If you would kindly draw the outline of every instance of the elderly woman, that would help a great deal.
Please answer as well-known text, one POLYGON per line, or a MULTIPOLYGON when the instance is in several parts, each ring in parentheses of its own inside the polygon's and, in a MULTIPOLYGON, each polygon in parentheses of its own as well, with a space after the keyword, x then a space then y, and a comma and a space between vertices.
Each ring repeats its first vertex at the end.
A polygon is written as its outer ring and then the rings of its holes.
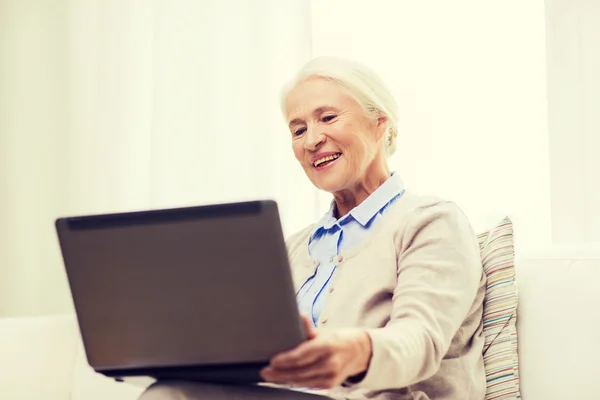
POLYGON ((332 58, 319 58, 308 62, 282 95, 282 107, 289 126, 294 154, 312 184, 333 196, 331 207, 321 219, 288 239, 289 256, 297 292, 297 298, 309 339, 291 351, 275 356, 262 372, 264 381, 299 390, 188 384, 156 385, 146 392, 144 399, 186 398, 191 399, 286 399, 317 398, 307 388, 336 399, 424 399, 480 400, 484 398, 486 385, 483 362, 482 308, 485 282, 476 239, 466 218, 455 204, 435 198, 420 197, 405 190, 399 174, 390 172, 388 157, 394 153, 397 133, 397 106, 391 94, 377 77, 366 67, 350 61, 332 58))

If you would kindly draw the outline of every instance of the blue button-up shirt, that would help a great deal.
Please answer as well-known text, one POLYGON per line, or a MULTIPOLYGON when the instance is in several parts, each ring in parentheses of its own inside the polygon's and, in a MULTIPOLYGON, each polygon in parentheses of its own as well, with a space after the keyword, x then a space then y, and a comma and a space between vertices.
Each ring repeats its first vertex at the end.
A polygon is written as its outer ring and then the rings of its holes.
POLYGON ((315 327, 323 307, 326 297, 329 292, 331 279, 336 269, 337 257, 339 253, 360 243, 368 234, 370 227, 379 219, 383 218, 386 208, 404 193, 404 184, 398 175, 394 173, 365 200, 346 215, 337 220, 334 215, 335 205, 333 201, 329 210, 317 223, 309 241, 309 252, 311 257, 319 260, 319 265, 314 275, 305 282, 297 294, 297 300, 300 312, 312 317, 315 327))

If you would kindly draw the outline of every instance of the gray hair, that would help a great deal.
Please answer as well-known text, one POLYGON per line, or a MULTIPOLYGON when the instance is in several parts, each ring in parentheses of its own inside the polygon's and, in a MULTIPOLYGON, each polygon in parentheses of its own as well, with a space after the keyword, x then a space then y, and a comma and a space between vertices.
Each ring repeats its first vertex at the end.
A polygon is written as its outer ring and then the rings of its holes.
POLYGON ((319 57, 311 60, 303 66, 294 79, 284 87, 281 97, 281 105, 284 116, 286 112, 286 105, 287 99, 292 90, 300 83, 310 78, 319 77, 334 82, 347 89, 352 97, 359 103, 367 116, 376 118, 384 115, 387 120, 386 136, 384 141, 386 150, 388 156, 393 155, 396 149, 396 140, 398 133, 398 106, 393 96, 380 78, 369 68, 355 61, 333 57, 319 57))

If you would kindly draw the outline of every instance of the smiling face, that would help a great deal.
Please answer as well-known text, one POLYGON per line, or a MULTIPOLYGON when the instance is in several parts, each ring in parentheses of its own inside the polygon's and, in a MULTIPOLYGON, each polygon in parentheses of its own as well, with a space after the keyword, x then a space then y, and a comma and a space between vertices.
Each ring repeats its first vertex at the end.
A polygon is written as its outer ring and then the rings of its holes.
POLYGON ((334 194, 346 191, 355 192, 361 187, 368 186, 368 182, 387 178, 387 165, 385 152, 382 140, 385 136, 386 126, 386 117, 368 117, 359 104, 344 87, 323 78, 311 78, 299 83, 289 94, 286 104, 286 111, 292 138, 293 151, 311 182, 318 188, 334 194))

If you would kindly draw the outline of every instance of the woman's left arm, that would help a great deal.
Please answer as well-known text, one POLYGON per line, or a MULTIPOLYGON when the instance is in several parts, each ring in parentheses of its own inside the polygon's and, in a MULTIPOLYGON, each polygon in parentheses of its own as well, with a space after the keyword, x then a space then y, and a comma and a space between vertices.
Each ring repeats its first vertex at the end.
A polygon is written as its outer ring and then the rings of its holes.
MULTIPOLYGON (((414 215, 410 224, 404 234, 398 260, 398 282, 393 295, 393 304, 390 322, 383 328, 368 330, 372 345, 372 357, 364 378, 357 382, 358 386, 377 390, 406 387, 428 379, 439 370, 442 360, 447 353, 454 338, 473 306, 482 282, 483 272, 477 240, 466 217, 454 203, 445 202, 419 209, 414 215)), ((472 322, 478 325, 481 319, 472 322)))
POLYGON ((378 390, 406 387, 429 378, 439 370, 441 362, 451 343, 473 304, 482 278, 482 270, 478 245, 466 217, 453 203, 439 203, 435 205, 415 210, 401 241, 397 268, 398 282, 392 300, 392 312, 389 323, 384 328, 370 329, 348 329, 317 331, 305 320, 309 340, 292 350, 277 356, 263 372, 263 376, 267 381, 316 388, 330 388, 343 384, 378 390))

